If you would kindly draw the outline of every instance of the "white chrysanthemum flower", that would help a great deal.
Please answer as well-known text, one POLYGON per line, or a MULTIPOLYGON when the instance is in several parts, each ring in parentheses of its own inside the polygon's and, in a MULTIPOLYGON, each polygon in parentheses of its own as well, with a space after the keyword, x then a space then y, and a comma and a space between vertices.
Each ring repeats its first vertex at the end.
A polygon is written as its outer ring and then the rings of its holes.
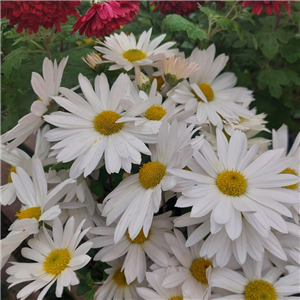
POLYGON ((115 243, 114 238, 116 227, 114 224, 109 227, 101 227, 90 229, 92 234, 102 235, 91 240, 94 243, 93 248, 98 248, 102 247, 102 249, 95 255, 94 260, 100 260, 105 262, 109 262, 119 258, 125 254, 125 259, 121 271, 124 271, 128 285, 136 279, 140 282, 144 281, 146 269, 146 255, 154 262, 160 265, 166 265, 169 258, 168 251, 171 251, 164 238, 164 232, 170 232, 173 227, 173 225, 170 218, 171 212, 168 212, 161 215, 155 216, 148 234, 145 236, 142 229, 135 238, 131 239, 127 231, 119 241, 115 243))
POLYGON ((198 123, 203 124, 209 122, 222 129, 223 127, 223 120, 230 122, 237 122, 240 117, 247 118, 251 118, 253 114, 247 109, 239 104, 244 102, 244 97, 248 98, 248 93, 246 96, 243 88, 233 88, 237 80, 236 76, 232 73, 226 72, 219 76, 218 75, 225 66, 229 58, 223 54, 219 55, 214 61, 215 53, 215 47, 213 44, 206 50, 194 49, 189 59, 189 62, 196 62, 200 68, 189 77, 189 83, 184 81, 168 94, 171 97, 178 103, 183 105, 185 110, 191 110, 196 113, 196 119, 198 123))
POLYGON ((166 277, 170 275, 175 272, 176 272, 176 268, 168 268, 168 269, 160 271, 159 273, 153 273, 147 272, 146 275, 147 280, 149 284, 153 289, 151 289, 144 287, 139 287, 136 289, 138 294, 144 299, 146 300, 150 299, 157 300, 187 300, 191 298, 184 297, 182 293, 181 286, 179 286, 171 288, 166 288, 162 286, 162 283, 166 277))
POLYGON ((158 141, 157 145, 153 146, 151 160, 140 168, 139 173, 131 176, 122 181, 104 200, 105 205, 103 211, 103 216, 107 216, 107 225, 109 225, 121 216, 115 231, 115 242, 118 242, 128 228, 130 237, 133 239, 138 235, 142 228, 145 236, 147 236, 151 225, 154 213, 157 213, 162 204, 162 192, 172 189, 176 184, 175 176, 169 174, 169 169, 177 165, 179 168, 183 168, 191 157, 191 153, 182 150, 186 149, 190 150, 189 144, 193 131, 193 125, 187 128, 185 123, 178 123, 175 119, 170 126, 166 123, 163 123, 158 134, 158 141))
POLYGON ((61 183, 49 192, 47 190, 47 184, 43 167, 39 159, 33 156, 32 163, 32 181, 28 175, 21 167, 16 167, 16 172, 10 174, 16 190, 16 194, 22 204, 22 208, 16 214, 18 219, 13 223, 9 229, 10 230, 19 234, 19 241, 9 235, 1 241, 2 248, 1 255, 1 262, 3 257, 9 254, 8 250, 12 248, 12 244, 7 241, 13 241, 15 250, 23 240, 20 238, 24 236, 20 232, 25 230, 27 234, 24 239, 31 234, 36 234, 38 231, 40 221, 47 222, 57 218, 61 212, 59 205, 56 205, 59 200, 68 192, 74 180, 68 179, 61 183))
MULTIPOLYGON (((288 165, 286 169, 282 171, 282 173, 291 174, 297 175, 300 180, 299 173, 300 175, 299 167, 300 159, 299 155, 300 151, 300 134, 299 132, 291 148, 288 153, 288 128, 286 125, 282 125, 277 131, 273 129, 272 134, 273 149, 283 148, 284 152, 281 156, 291 158, 290 164, 288 165)), ((299 223, 300 205, 300 199, 291 209, 295 222, 299 223)), ((295 183, 296 184, 288 185, 284 186, 284 188, 289 189, 300 192, 300 186, 299 182, 295 183)))
POLYGON ((200 225, 188 238, 185 245, 188 247, 192 246, 202 241, 206 236, 206 240, 200 250, 199 256, 207 256, 208 258, 213 260, 214 265, 222 267, 227 266, 233 254, 238 264, 244 264, 248 255, 256 261, 263 261, 265 252, 273 258, 274 261, 282 260, 287 262, 287 256, 283 248, 276 235, 271 231, 262 235, 258 228, 253 228, 248 222, 246 218, 242 218, 242 230, 240 236, 233 241, 228 236, 224 227, 220 227, 211 217, 211 213, 199 218, 190 218, 190 212, 174 220, 175 226, 178 227, 183 227, 193 225, 200 225))
POLYGON ((43 77, 37 73, 33 72, 31 81, 32 87, 39 99, 32 104, 31 108, 31 112, 20 119, 15 127, 1 136, 1 143, 4 143, 13 140, 8 146, 9 151, 13 149, 25 141, 29 135, 36 132, 44 122, 43 116, 45 113, 57 110, 58 106, 52 98, 58 95, 58 91, 61 83, 63 72, 68 60, 68 57, 63 59, 57 67, 56 59, 53 64, 52 61, 47 58, 44 59, 43 66, 43 77))
POLYGON ((0 201, 1 205, 9 205, 13 203, 15 201, 16 197, 16 189, 13 182, 12 181, 11 177, 11 173, 16 172, 16 168, 17 166, 21 167, 27 171, 25 172, 31 173, 31 157, 25 152, 20 149, 16 148, 11 151, 7 150, 5 145, 1 144, 1 160, 11 165, 11 168, 9 168, 8 180, 8 183, 3 185, 0 187, 1 197, 0 201))
MULTIPOLYGON (((197 295, 197 299, 207 299, 210 294, 210 277, 213 272, 213 262, 205 257, 201 257, 199 254, 203 242, 198 243, 190 247, 185 246, 186 241, 183 235, 179 230, 175 229, 174 231, 175 235, 169 233, 165 233, 166 240, 175 256, 182 265, 177 272, 174 272, 168 275, 162 282, 162 286, 166 288, 174 288, 182 285, 182 289, 183 293, 190 296, 197 295)), ((195 227, 188 227, 188 235, 189 237, 195 227)))
POLYGON ((162 64, 162 71, 164 75, 165 81, 170 84, 171 88, 175 86, 180 82, 187 78, 192 74, 200 69, 199 65, 195 62, 189 63, 189 61, 183 58, 174 56, 167 58, 163 55, 162 64))
POLYGON ((70 112, 56 112, 44 117, 46 121, 58 127, 45 134, 49 141, 61 141, 52 147, 58 151, 57 161, 68 162, 75 159, 70 170, 70 178, 76 178, 84 172, 85 177, 89 175, 92 171, 96 169, 101 159, 104 157, 106 170, 110 173, 119 172, 122 167, 126 172, 130 172, 132 163, 139 164, 141 161, 141 152, 150 156, 150 152, 143 142, 134 136, 131 132, 131 127, 135 127, 127 122, 116 122, 122 117, 131 117, 130 111, 124 112, 120 102, 129 89, 129 77, 122 73, 115 82, 110 91, 107 77, 103 74, 95 78, 95 91, 87 78, 80 74, 79 81, 82 90, 87 101, 75 93, 65 88, 61 88, 60 92, 67 98, 55 97, 55 101, 70 112))
POLYGON ((14 265, 5 271, 11 276, 6 280, 11 283, 10 287, 23 282, 32 281, 32 282, 20 290, 16 297, 22 299, 26 299, 29 295, 38 290, 43 288, 37 299, 42 300, 52 285, 57 281, 56 290, 56 297, 61 297, 65 286, 70 289, 70 286, 80 284, 75 271, 85 266, 91 258, 86 254, 92 246, 92 242, 86 242, 78 246, 83 237, 89 229, 81 231, 84 221, 75 229, 74 218, 70 218, 66 224, 64 230, 60 219, 56 218, 53 223, 53 240, 50 236, 46 229, 38 234, 37 239, 33 239, 29 240, 28 245, 32 248, 22 248, 22 254, 24 257, 35 261, 35 263, 13 263, 14 265))
POLYGON ((128 284, 125 276, 124 271, 122 271, 123 259, 118 259, 113 261, 109 262, 110 268, 104 271, 109 275, 104 283, 98 290, 95 295, 95 299, 100 300, 104 300, 102 299, 109 300, 137 300, 141 299, 136 292, 136 288, 142 285, 135 281, 128 284))
POLYGON ((167 50, 177 42, 168 42, 158 47, 158 45, 162 42, 166 35, 166 34, 161 35, 150 42, 151 32, 152 34, 152 27, 148 32, 144 31, 137 42, 135 37, 132 32, 128 37, 123 31, 119 34, 114 34, 107 37, 104 42, 99 42, 103 47, 96 46, 95 49, 105 54, 102 56, 109 62, 114 62, 114 65, 110 66, 109 70, 115 70, 123 68, 127 71, 131 70, 134 66, 138 67, 150 65, 158 61, 160 61, 163 55, 170 56, 176 54, 177 50, 167 50))
POLYGON ((300 292, 299 278, 300 274, 300 269, 295 267, 288 269, 292 271, 292 273, 286 276, 279 278, 282 273, 278 268, 272 267, 266 270, 262 273, 262 264, 254 261, 247 260, 243 267, 245 277, 239 273, 226 268, 216 269, 211 279, 211 286, 218 287, 234 293, 234 294, 218 298, 218 300, 225 299, 256 300, 260 299, 271 300, 276 299, 280 300, 289 299, 298 299, 298 297, 286 297, 300 292))
POLYGON ((298 195, 297 191, 281 188, 284 186, 296 183, 298 179, 295 175, 287 174, 278 174, 290 163, 290 159, 281 158, 283 150, 270 150, 257 157, 258 146, 254 144, 247 152, 247 140, 245 134, 237 130, 232 135, 229 142, 221 131, 217 128, 217 146, 218 158, 209 143, 204 143, 199 152, 195 151, 194 156, 195 160, 200 167, 198 173, 181 170, 170 170, 170 173, 187 180, 191 180, 197 184, 182 192, 182 196, 177 200, 176 207, 192 207, 191 217, 201 217, 212 211, 211 218, 219 230, 225 227, 226 232, 231 240, 235 240, 240 236, 242 229, 242 216, 259 232, 266 238, 272 227, 281 232, 287 233, 287 227, 282 215, 292 217, 291 211, 284 205, 292 205, 298 202, 298 195))

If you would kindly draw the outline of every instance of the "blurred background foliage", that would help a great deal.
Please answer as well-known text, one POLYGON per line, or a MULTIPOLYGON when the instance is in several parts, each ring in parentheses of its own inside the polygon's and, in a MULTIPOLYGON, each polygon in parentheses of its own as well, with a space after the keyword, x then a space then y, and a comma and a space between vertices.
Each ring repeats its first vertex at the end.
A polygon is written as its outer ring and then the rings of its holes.
MULTIPOLYGON (((207 1, 205 6, 199 6, 199 10, 185 17, 173 14, 168 14, 163 18, 159 11, 153 11, 154 5, 151 6, 149 1, 142 1, 139 13, 134 21, 124 26, 121 30, 127 33, 133 32, 137 37, 145 30, 153 27, 153 37, 166 33, 165 41, 175 40, 179 49, 188 57, 194 48, 206 49, 210 44, 215 43, 217 50, 217 54, 224 53, 230 57, 229 61, 224 71, 234 72, 238 78, 237 86, 243 86, 253 90, 256 101, 252 103, 259 113, 265 112, 267 115, 268 127, 277 129, 284 123, 288 125, 293 137, 300 129, 300 38, 299 34, 300 22, 300 2, 295 1, 291 6, 291 16, 285 10, 276 15, 267 15, 263 12, 260 16, 253 14, 250 7, 241 8, 241 2, 226 1, 224 7, 220 9, 220 3, 207 1)), ((76 32, 70 36, 76 18, 71 16, 68 23, 61 25, 62 33, 41 28, 37 34, 29 34, 24 30, 22 34, 18 34, 13 26, 9 26, 8 20, 2 19, 1 31, 2 41, 2 116, 2 134, 14 126, 20 118, 29 112, 31 104, 37 99, 30 85, 32 71, 42 74, 42 63, 45 56, 60 61, 64 56, 69 56, 69 60, 63 76, 62 86, 70 88, 78 85, 78 74, 82 73, 93 81, 96 74, 83 62, 81 58, 94 51, 95 40, 80 35, 76 32)), ((92 4, 84 0, 78 8, 80 15, 84 14, 92 4)), ((105 65, 104 70, 112 83, 116 77, 118 72, 106 72, 109 66, 105 65)))

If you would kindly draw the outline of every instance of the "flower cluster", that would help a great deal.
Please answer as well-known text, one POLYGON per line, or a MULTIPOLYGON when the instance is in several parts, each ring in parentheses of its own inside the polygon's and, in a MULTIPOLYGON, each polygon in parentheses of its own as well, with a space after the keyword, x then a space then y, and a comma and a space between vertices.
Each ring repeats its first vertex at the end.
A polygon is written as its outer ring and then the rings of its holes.
MULTIPOLYGON (((133 34, 120 33, 109 36, 95 47, 111 70, 131 71, 131 76, 121 72, 111 85, 105 73, 97 75, 93 81, 81 74, 77 75, 81 91, 60 85, 67 58, 58 63, 45 58, 43 66, 43 76, 32 73, 32 86, 39 99, 32 104, 30 113, 22 118, 13 129, 1 136, 3 159, 11 165, 7 184, 1 187, 4 196, 1 205, 10 205, 18 197, 22 204, 8 235, 1 240, 2 251, 1 258, 2 264, 8 260, 11 252, 30 236, 28 247, 22 248, 22 256, 35 262, 15 263, 7 269, 11 286, 24 282, 31 282, 21 289, 16 297, 24 299, 34 292, 41 289, 38 299, 42 299, 52 285, 56 282, 56 296, 61 297, 64 288, 80 283, 76 271, 87 265, 92 257, 86 253, 92 248, 96 250, 92 260, 110 265, 105 271, 108 275, 95 294, 97 299, 155 299, 174 300, 225 299, 266 300, 285 299, 300 292, 299 162, 300 133, 288 152, 288 128, 284 124, 277 130, 272 129, 272 140, 255 137, 262 131, 271 132, 266 128, 265 113, 257 114, 255 109, 249 109, 255 100, 251 90, 238 86, 235 74, 223 71, 229 58, 226 54, 217 55, 214 43, 206 49, 195 48, 187 59, 174 47, 175 41, 162 44, 165 34, 152 39, 152 29, 142 32, 138 40, 133 34), (17 147, 32 133, 37 133, 35 154, 32 158, 17 147), (96 184, 104 191, 101 195, 93 188, 96 184)), ((96 65, 98 55, 88 58, 89 63, 96 65)))
POLYGON ((61 32, 60 23, 66 23, 68 20, 67 16, 74 15, 78 18, 80 17, 75 6, 80 6, 80 1, 67 1, 58 0, 54 1, 1 1, 1 18, 6 17, 10 21, 10 25, 14 25, 18 24, 17 31, 20 34, 24 29, 28 29, 30 34, 32 32, 37 33, 39 26, 41 26, 47 29, 52 28, 54 25, 58 31, 61 32))

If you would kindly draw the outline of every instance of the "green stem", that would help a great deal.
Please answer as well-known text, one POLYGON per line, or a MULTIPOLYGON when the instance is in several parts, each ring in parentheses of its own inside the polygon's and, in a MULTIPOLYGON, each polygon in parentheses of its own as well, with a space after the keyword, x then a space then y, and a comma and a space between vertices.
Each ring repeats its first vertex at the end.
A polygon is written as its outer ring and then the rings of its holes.
POLYGON ((36 46, 37 47, 44 52, 45 52, 45 49, 37 43, 35 41, 31 40, 28 41, 30 42, 36 46))

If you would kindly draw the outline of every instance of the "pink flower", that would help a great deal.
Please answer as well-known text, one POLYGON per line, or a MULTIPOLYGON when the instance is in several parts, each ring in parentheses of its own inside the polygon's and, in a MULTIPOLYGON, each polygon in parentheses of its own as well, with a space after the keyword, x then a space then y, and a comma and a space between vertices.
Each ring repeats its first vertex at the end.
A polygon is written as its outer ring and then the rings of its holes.
POLYGON ((117 1, 112 0, 102 3, 94 3, 92 7, 74 24, 72 34, 78 30, 80 35, 84 34, 88 37, 96 36, 98 38, 103 37, 107 34, 112 34, 115 30, 119 30, 121 26, 128 23, 132 21, 139 10, 140 1, 117 1))
POLYGON ((267 14, 270 15, 273 13, 273 9, 275 13, 275 14, 279 14, 279 13, 281 9, 281 4, 283 3, 288 13, 291 14, 291 12, 288 1, 274 0, 272 1, 243 1, 242 8, 243 8, 248 5, 252 5, 252 10, 254 14, 260 15, 262 12, 265 7, 265 9, 267 14))

